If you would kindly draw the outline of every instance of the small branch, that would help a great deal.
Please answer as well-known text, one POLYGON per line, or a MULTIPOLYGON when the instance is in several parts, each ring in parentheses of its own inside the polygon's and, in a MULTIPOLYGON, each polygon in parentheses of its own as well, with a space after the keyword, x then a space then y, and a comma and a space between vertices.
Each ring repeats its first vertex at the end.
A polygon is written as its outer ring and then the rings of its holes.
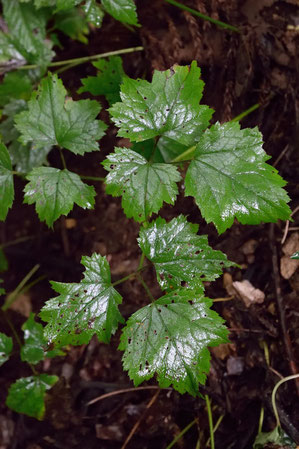
POLYGON ((138 272, 139 273, 145 269, 147 267, 143 267, 139 268, 135 271, 113 283, 111 285, 114 287, 128 280, 138 276, 138 272))
POLYGON ((64 169, 67 170, 67 168, 65 160, 62 149, 59 147, 60 156, 62 164, 64 169))
POLYGON ((197 423, 197 419, 195 419, 189 423, 180 433, 176 436, 166 448, 167 449, 171 449, 184 435, 193 425, 197 423))
POLYGON ((106 178, 102 177, 87 176, 83 175, 79 175, 82 180, 87 180, 94 181, 105 182, 106 178))
POLYGON ((215 449, 214 435, 213 420, 211 406, 210 400, 208 395, 205 395, 205 399, 207 408, 208 420, 209 424, 210 436, 211 449, 215 449))
POLYGON ((171 163, 183 162, 187 162, 187 160, 192 159, 194 155, 195 151, 196 145, 194 145, 186 150, 182 153, 173 159, 172 158, 171 163))
POLYGON ((137 277, 140 282, 144 288, 148 296, 151 300, 154 304, 155 303, 155 299, 152 294, 149 288, 146 283, 143 279, 138 273, 137 276, 137 277))
MULTIPOLYGON (((88 402, 86 405, 89 406, 95 403, 111 397, 114 396, 121 394, 145 390, 151 390, 155 389, 156 390, 160 390, 160 387, 156 386, 144 386, 142 387, 136 387, 128 388, 110 392, 97 397, 88 402)), ((172 389, 168 388, 164 390, 170 390, 172 389)))
POLYGON ((255 104, 232 119, 231 122, 239 121, 241 120, 260 107, 260 105, 261 104, 257 103, 255 104))
POLYGON ((288 381, 290 380, 297 379, 299 378, 299 374, 295 374, 286 377, 280 380, 275 386, 272 392, 272 397, 271 397, 273 409, 277 424, 278 427, 281 427, 280 421, 276 404, 275 396, 278 389, 283 383, 288 381))
POLYGON ((16 288, 10 295, 9 294, 5 303, 2 307, 2 310, 5 312, 13 303, 17 298, 19 294, 25 285, 29 280, 35 273, 39 268, 41 266, 39 264, 35 265, 23 279, 16 288))

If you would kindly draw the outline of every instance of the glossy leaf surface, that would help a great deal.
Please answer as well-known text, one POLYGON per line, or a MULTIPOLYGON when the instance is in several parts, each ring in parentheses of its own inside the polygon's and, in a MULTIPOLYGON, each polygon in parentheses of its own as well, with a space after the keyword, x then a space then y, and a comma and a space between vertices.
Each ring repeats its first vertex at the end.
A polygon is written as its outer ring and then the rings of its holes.
POLYGON ((179 155, 183 153, 188 147, 178 142, 173 140, 166 137, 161 137, 158 142, 155 151, 154 150, 156 144, 154 139, 147 140, 142 142, 138 142, 133 144, 132 149, 142 155, 148 160, 149 160, 154 152, 153 162, 162 162, 169 163, 179 155))
POLYGON ((117 56, 109 58, 109 60, 101 59, 93 64, 98 70, 97 76, 90 76, 81 80, 83 85, 78 91, 78 93, 86 92, 90 92, 91 94, 96 96, 100 95, 104 95, 107 99, 110 104, 120 101, 120 85, 125 75, 122 64, 122 59, 117 56))
POLYGON ((207 128, 213 111, 206 106, 199 104, 202 94, 204 83, 200 79, 200 70, 194 60, 190 66, 175 66, 169 70, 163 72, 155 71, 151 83, 145 80, 125 78, 121 88, 121 96, 122 102, 114 104, 109 110, 113 121, 119 129, 118 136, 126 137, 133 141, 142 141, 159 136, 167 137, 185 145, 193 145, 199 138, 203 130, 207 128))
POLYGON ((9 358, 11 351, 12 353, 13 345, 13 341, 11 337, 9 337, 3 333, 0 332, 0 366, 4 364, 9 358))
POLYGON ((44 350, 46 343, 43 333, 43 326, 35 321, 33 312, 31 313, 27 321, 23 324, 22 329, 24 332, 24 344, 21 349, 21 357, 22 361, 26 361, 30 363, 35 364, 44 359, 44 350))
POLYGON ((13 203, 14 197, 14 187, 13 180, 12 167, 10 157, 6 147, 3 143, 0 142, 0 220, 4 221, 7 215, 8 211, 11 207, 13 203))
POLYGON ((136 6, 133 0, 100 0, 105 10, 113 17, 120 22, 129 24, 134 25, 138 24, 136 12, 136 6))
POLYGON ((162 297, 154 303, 142 308, 133 314, 129 319, 121 337, 120 349, 124 350, 123 361, 124 368, 128 371, 131 378, 137 386, 143 381, 150 379, 156 374, 160 387, 167 387, 171 385, 181 393, 189 392, 192 396, 198 394, 198 383, 204 383, 209 369, 210 354, 208 350, 208 346, 214 346, 227 341, 227 331, 223 325, 223 321, 216 312, 210 310, 212 301, 203 297, 201 293, 187 289, 182 289, 170 293, 162 297))
POLYGON ((45 404, 44 400, 46 391, 50 389, 57 381, 58 377, 54 375, 52 376, 45 374, 41 374, 38 376, 33 376, 18 379, 15 383, 10 386, 8 395, 6 401, 6 405, 14 411, 36 418, 40 420, 43 418, 45 411, 45 404))
POLYGON ((203 288, 203 281, 213 281, 221 275, 223 267, 228 267, 232 265, 221 251, 214 251, 208 244, 207 236, 201 236, 197 235, 198 229, 198 225, 189 223, 183 214, 167 223, 160 217, 147 228, 140 230, 139 245, 141 249, 148 259, 154 264, 157 274, 158 282, 163 289, 175 289, 181 287, 182 283, 187 283, 188 287, 195 288, 203 288))
POLYGON ((96 0, 86 0, 85 4, 82 7, 86 15, 86 20, 91 23, 96 27, 100 27, 102 23, 104 15, 104 12, 97 3, 96 0))
POLYGON ((128 218, 133 217, 136 221, 141 222, 145 220, 158 211, 162 207, 163 201, 169 204, 174 204, 178 192, 177 183, 180 179, 180 175, 175 167, 170 165, 158 163, 150 163, 144 157, 129 149, 125 148, 115 148, 115 153, 109 154, 107 158, 103 163, 105 168, 109 173, 106 178, 106 192, 114 196, 122 196, 122 206, 128 218))
POLYGON ((30 182, 26 184, 24 191, 24 202, 27 204, 35 204, 36 211, 41 221, 45 221, 50 228, 61 215, 67 215, 72 209, 75 203, 79 206, 85 209, 89 209, 93 208, 95 202, 94 198, 96 194, 94 188, 84 183, 78 175, 67 170, 61 170, 50 167, 40 167, 32 170, 26 177, 30 182))
POLYGON ((119 322, 123 321, 117 307, 121 303, 122 299, 118 292, 111 286, 111 278, 109 265, 106 258, 94 253, 91 257, 83 256, 81 262, 86 269, 84 273, 84 277, 80 283, 67 283, 51 282, 52 287, 60 296, 49 300, 41 310, 40 315, 43 320, 48 323, 45 329, 44 333, 49 343, 53 343, 58 347, 70 344, 77 345, 88 343, 95 333, 101 342, 109 342, 111 336, 117 329, 119 322))
POLYGON ((200 140, 196 148, 195 157, 188 169, 185 180, 186 195, 194 196, 196 202, 207 222, 213 222, 221 234, 232 225, 235 217, 241 224, 258 224, 262 222, 274 222, 280 219, 287 220, 290 216, 290 210, 287 204, 289 200, 288 196, 282 188, 286 183, 277 173, 276 169, 264 162, 269 159, 262 147, 262 136, 256 128, 240 130, 240 124, 233 122, 221 125, 217 123, 207 130, 200 140))
POLYGON ((94 120, 100 111, 100 105, 95 101, 86 100, 74 101, 70 99, 66 99, 66 91, 60 79, 55 75, 48 74, 48 77, 43 79, 38 90, 34 92, 31 99, 28 104, 28 111, 24 111, 15 116, 16 128, 20 131, 21 135, 20 139, 22 143, 33 142, 35 146, 39 148, 49 145, 57 145, 63 148, 67 148, 74 153, 82 155, 86 152, 94 151, 99 149, 97 141, 103 136, 106 126, 101 120, 94 120))

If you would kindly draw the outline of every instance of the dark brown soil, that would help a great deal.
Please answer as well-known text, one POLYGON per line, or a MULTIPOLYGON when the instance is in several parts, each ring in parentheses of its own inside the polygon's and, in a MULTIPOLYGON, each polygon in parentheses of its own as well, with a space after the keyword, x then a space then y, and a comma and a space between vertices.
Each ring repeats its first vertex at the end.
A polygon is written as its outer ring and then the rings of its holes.
MULTIPOLYGON (((205 14, 235 26, 240 32, 227 31, 159 0, 137 0, 138 16, 142 26, 133 32, 107 16, 101 29, 91 31, 88 46, 60 37, 65 49, 57 51, 57 61, 140 45, 144 45, 144 51, 124 56, 124 67, 129 76, 150 78, 154 69, 165 70, 175 63, 188 64, 194 59, 198 61, 206 86, 203 102, 215 109, 214 120, 227 121, 258 102, 259 107, 242 121, 243 126, 258 126, 264 135, 264 147, 282 176, 288 181, 287 189, 291 198, 290 208, 294 211, 298 203, 299 152, 298 37, 299 9, 297 0, 189 0, 183 3, 205 14)), ((225 319, 230 332, 230 343, 212 351, 211 371, 206 386, 199 389, 203 395, 208 394, 212 403, 214 425, 220 417, 221 422, 215 434, 216 449, 251 449, 257 433, 261 407, 265 409, 263 431, 270 431, 276 426, 271 404, 271 392, 278 379, 298 372, 299 360, 299 276, 297 271, 288 279, 283 278, 280 271, 285 223, 249 227, 237 224, 218 238, 214 227, 205 223, 193 201, 180 195, 175 207, 165 207, 160 214, 169 219, 180 213, 188 214, 190 221, 200 224, 200 233, 209 235, 210 244, 216 249, 220 249, 241 266, 226 273, 224 286, 223 278, 207 287, 207 294, 212 298, 230 297, 230 282, 247 280, 265 293, 265 301, 247 307, 241 298, 215 303, 215 308, 225 319)), ((53 359, 38 365, 39 371, 58 375, 60 379, 47 398, 47 415, 42 422, 14 413, 4 406, 8 386, 19 377, 31 375, 30 369, 21 361, 17 352, 0 370, 0 449, 96 449, 121 449, 135 423, 140 423, 126 447, 130 449, 163 449, 195 418, 197 423, 176 443, 179 448, 208 448, 209 430, 205 401, 169 390, 148 389, 116 394, 87 407, 89 400, 107 393, 133 386, 122 367, 118 333, 112 339, 111 346, 101 344, 94 338, 88 346, 68 348, 66 357, 53 359)), ((48 280, 75 282, 81 279, 80 257, 96 252, 106 256, 111 266, 113 282, 135 270, 140 254, 136 241, 138 226, 124 215, 119 200, 106 195, 103 184, 93 183, 97 191, 96 208, 92 211, 85 211, 76 207, 68 217, 74 220, 59 219, 52 231, 39 222, 33 207, 22 204, 24 182, 17 180, 16 185, 16 202, 5 223, 0 225, 0 245, 24 237, 24 241, 5 247, 5 253, 9 261, 9 270, 3 275, 7 292, 12 291, 36 263, 41 265, 34 278, 46 276, 21 298, 16 310, 8 311, 9 317, 18 332, 30 308, 37 314, 46 300, 53 296, 48 280)), ((299 386, 292 381, 284 384, 279 390, 277 404, 283 428, 299 446, 299 386)), ((102 141, 102 152, 89 154, 82 159, 66 153, 68 168, 82 175, 106 176, 100 163, 119 141, 112 126, 102 141)), ((123 297, 122 314, 126 317, 148 301, 141 286, 135 280, 119 285, 119 291, 123 297)), ((65 72, 60 75, 75 99, 81 78, 96 72, 90 63, 65 72)), ((286 238, 296 239, 299 216, 296 212, 286 238)), ((154 294, 159 292, 153 271, 148 270, 146 276, 154 294)), ((61 166, 55 150, 49 155, 52 166, 61 166)), ((12 333, 2 316, 0 323, 1 332, 12 333)), ((156 387, 155 380, 143 385, 156 387)), ((108 114, 104 111, 101 116, 107 121, 108 114)))

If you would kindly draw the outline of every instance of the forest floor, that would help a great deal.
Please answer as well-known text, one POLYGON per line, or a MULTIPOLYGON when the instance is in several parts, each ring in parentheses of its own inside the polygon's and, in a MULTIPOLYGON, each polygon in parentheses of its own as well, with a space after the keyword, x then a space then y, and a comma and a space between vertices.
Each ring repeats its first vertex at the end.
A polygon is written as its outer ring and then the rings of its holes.
MULTIPOLYGON (((237 27, 239 32, 225 30, 159 0, 137 0, 137 11, 141 27, 132 31, 107 16, 101 29, 91 31, 88 45, 73 42, 62 36, 63 49, 57 51, 56 61, 142 45, 144 51, 123 56, 125 72, 130 76, 151 78, 154 69, 165 70, 177 63, 184 66, 195 59, 202 70, 202 77, 206 85, 203 102, 216 110, 213 119, 224 123, 256 104, 256 110, 242 119, 242 126, 258 126, 264 137, 264 149, 271 157, 271 163, 286 180, 294 222, 286 223, 244 226, 237 223, 219 237, 214 227, 206 224, 192 199, 180 196, 175 207, 164 207, 160 214, 169 219, 184 212, 193 223, 199 223, 201 234, 208 234, 211 246, 226 253, 229 259, 238 263, 240 268, 232 269, 206 289, 210 298, 226 298, 230 300, 216 302, 214 307, 225 320, 230 332, 230 343, 212 350, 211 369, 206 386, 199 389, 211 399, 214 424, 221 420, 215 435, 216 449, 251 449, 257 434, 261 409, 265 409, 263 431, 270 431, 276 426, 270 399, 273 388, 280 378, 299 372, 299 282, 298 261, 290 261, 289 256, 299 248, 299 82, 298 36, 299 10, 297 0, 189 0, 183 3, 203 13, 237 27), (237 292, 232 283, 246 280, 262 292, 257 303, 249 292, 237 292)), ((195 420, 194 424, 177 443, 178 448, 207 448, 210 434, 205 399, 181 395, 171 389, 158 391, 154 380, 142 385, 152 387, 124 393, 119 391, 133 386, 122 366, 118 332, 112 339, 111 345, 100 344, 94 337, 89 345, 68 348, 66 356, 42 362, 41 371, 61 377, 47 398, 47 413, 44 421, 38 421, 15 413, 5 407, 7 387, 20 376, 30 376, 30 369, 15 355, 0 369, 0 449, 121 449, 164 449, 190 423, 195 420), (88 401, 111 392, 115 393, 88 406, 88 401), (137 422, 131 440, 124 446, 125 440, 137 422)), ((6 291, 12 291, 35 264, 41 265, 35 277, 46 276, 18 299, 8 316, 18 330, 32 309, 37 314, 46 300, 53 296, 48 280, 78 282, 82 276, 81 257, 96 252, 106 256, 111 266, 112 280, 118 280, 134 270, 140 253, 136 241, 138 226, 124 216, 120 200, 106 195, 104 184, 93 182, 97 192, 95 211, 85 211, 76 207, 67 218, 59 220, 52 231, 39 222, 33 207, 22 204, 23 180, 16 182, 16 205, 9 214, 6 223, 0 225, 0 245, 4 245, 10 270, 3 274, 6 291)), ((277 403, 282 425, 287 434, 299 445, 299 385, 292 381, 282 385, 278 393, 277 403)), ((106 176, 100 163, 120 142, 111 126, 104 138, 101 152, 87 154, 78 168, 76 158, 69 152, 66 163, 71 170, 93 176, 106 176)), ((121 285, 119 290, 123 297, 122 314, 127 317, 147 301, 137 281, 132 280, 121 285)), ((91 64, 83 64, 60 74, 64 83, 75 99, 82 78, 96 73, 91 64)), ((154 272, 149 270, 146 276, 154 292, 157 287, 154 272)), ((54 166, 59 155, 54 152, 49 159, 54 166)), ((8 326, 1 318, 1 330, 10 332, 8 326)))

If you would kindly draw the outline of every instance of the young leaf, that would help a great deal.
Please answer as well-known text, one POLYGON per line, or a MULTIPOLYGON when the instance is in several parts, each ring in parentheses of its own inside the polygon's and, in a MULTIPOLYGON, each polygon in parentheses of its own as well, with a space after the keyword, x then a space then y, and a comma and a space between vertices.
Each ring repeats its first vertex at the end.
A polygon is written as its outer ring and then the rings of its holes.
POLYGON ((85 4, 83 6, 83 11, 85 12, 86 16, 86 20, 94 25, 94 26, 99 27, 102 25, 103 18, 104 16, 104 12, 97 3, 96 0, 86 0, 85 4))
POLYGON ((197 145, 194 159, 189 166, 185 180, 185 194, 193 196, 206 221, 214 223, 219 233, 223 232, 232 225, 235 217, 243 224, 258 224, 262 222, 274 222, 278 219, 287 220, 290 216, 290 210, 287 204, 289 200, 288 195, 282 188, 286 183, 277 173, 276 169, 265 163, 269 158, 262 148, 262 137, 257 128, 240 130, 240 124, 232 122, 221 125, 217 123, 204 133, 197 145))
POLYGON ((30 181, 25 187, 24 203, 29 204, 35 203, 36 211, 41 221, 45 221, 50 228, 56 220, 62 215, 67 215, 72 209, 75 203, 80 207, 89 209, 93 208, 95 202, 94 198, 96 194, 94 188, 82 182, 78 175, 65 169, 61 170, 50 167, 39 167, 33 169, 26 177, 30 181))
POLYGON ((80 9, 76 8, 66 10, 60 12, 54 16, 55 19, 54 28, 58 29, 68 36, 73 40, 77 40, 87 45, 88 41, 86 36, 89 32, 87 21, 80 9))
POLYGON ((26 361, 30 363, 35 364, 44 359, 44 348, 46 344, 44 337, 43 330, 43 326, 35 321, 33 312, 31 313, 27 321, 23 324, 22 329, 24 332, 24 344, 21 349, 21 360, 26 361))
POLYGON ((4 364, 9 358, 11 351, 12 353, 13 346, 13 342, 12 338, 7 336, 3 333, 0 332, 0 366, 4 364))
POLYGON ((54 375, 40 374, 41 375, 18 379, 15 383, 10 386, 8 395, 6 401, 6 405, 14 411, 42 420, 45 412, 45 405, 44 400, 46 391, 50 389, 58 380, 58 377, 54 375))
POLYGON ((28 104, 28 111, 24 111, 15 116, 16 127, 22 135, 20 139, 23 144, 32 141, 38 148, 48 145, 56 145, 68 149, 74 153, 82 155, 86 152, 99 150, 97 140, 103 136, 106 126, 101 120, 94 120, 100 111, 100 106, 96 101, 86 100, 74 101, 70 100, 66 100, 66 91, 60 79, 55 75, 49 73, 48 77, 43 79, 37 92, 34 92, 31 99, 28 104))
POLYGON ((150 217, 153 213, 157 213, 162 206, 163 201, 169 204, 173 204, 179 191, 176 184, 180 179, 180 175, 174 166, 166 164, 148 162, 145 158, 134 151, 126 148, 115 148, 115 153, 109 154, 107 158, 103 163, 106 170, 110 172, 106 178, 106 192, 114 196, 122 196, 122 206, 127 217, 133 217, 137 222, 141 222, 150 217))
POLYGON ((138 25, 138 22, 136 12, 136 8, 134 0, 102 0, 101 2, 105 10, 113 17, 120 22, 129 24, 134 25, 138 25))
POLYGON ((101 59, 93 64, 98 70, 97 77, 90 76, 81 80, 83 86, 79 88, 78 93, 86 92, 90 92, 91 94, 96 96, 101 95, 105 95, 110 105, 120 100, 120 85, 125 75, 123 68, 122 61, 121 57, 115 56, 107 60, 101 59))
POLYGON ((94 253, 91 257, 83 256, 81 262, 85 266, 84 279, 79 283, 70 283, 70 284, 55 282, 51 282, 52 287, 60 296, 49 300, 40 312, 40 316, 44 321, 48 323, 44 331, 45 336, 49 343, 53 342, 59 347, 70 344, 77 345, 88 343, 93 335, 96 334, 99 340, 108 343, 111 336, 117 329, 118 323, 123 321, 117 306, 121 303, 122 299, 118 292, 114 289, 111 283, 110 269, 106 258, 94 253))
POLYGON ((120 129, 118 133, 119 136, 128 138, 132 141, 142 141, 159 136, 167 137, 185 145, 193 145, 199 138, 202 131, 206 129, 213 112, 205 105, 198 105, 202 95, 204 83, 200 79, 200 70, 194 60, 190 66, 175 66, 169 70, 163 72, 155 71, 151 83, 145 80, 125 78, 121 88, 121 96, 122 102, 114 104, 109 110, 113 121, 120 129))
POLYGON ((14 198, 14 189, 12 169, 11 161, 6 146, 0 142, 0 220, 4 221, 7 215, 9 209, 12 206, 14 198))
POLYGON ((168 163, 170 162, 179 155, 183 153, 188 147, 179 143, 179 142, 173 140, 166 137, 161 137, 156 145, 156 143, 154 139, 147 140, 142 142, 138 142, 133 144, 132 149, 133 150, 142 155, 148 160, 150 159, 154 151, 154 153, 153 162, 163 162, 168 163), (155 146, 156 146, 156 150, 154 150, 155 146))
POLYGON ((167 294, 158 300, 134 313, 129 319, 121 337, 120 349, 125 351, 123 357, 123 365, 136 386, 145 380, 152 378, 156 372, 160 387, 167 387, 172 384, 175 389, 182 393, 187 392, 195 396, 198 392, 198 382, 204 384, 209 368, 210 355, 207 346, 214 346, 227 341, 227 329, 222 325, 223 321, 216 312, 210 310, 212 301, 203 297, 201 292, 187 289, 182 289, 167 294))
POLYGON ((184 281, 192 288, 198 288, 203 289, 203 281, 213 281, 221 275, 223 267, 227 267, 233 265, 221 251, 214 251, 208 244, 207 236, 201 236, 197 235, 198 229, 198 225, 189 223, 183 215, 178 216, 168 223, 160 217, 155 221, 146 229, 140 229, 139 246, 148 259, 154 264, 157 274, 157 278, 159 283, 163 289, 168 289, 179 288, 184 281))

